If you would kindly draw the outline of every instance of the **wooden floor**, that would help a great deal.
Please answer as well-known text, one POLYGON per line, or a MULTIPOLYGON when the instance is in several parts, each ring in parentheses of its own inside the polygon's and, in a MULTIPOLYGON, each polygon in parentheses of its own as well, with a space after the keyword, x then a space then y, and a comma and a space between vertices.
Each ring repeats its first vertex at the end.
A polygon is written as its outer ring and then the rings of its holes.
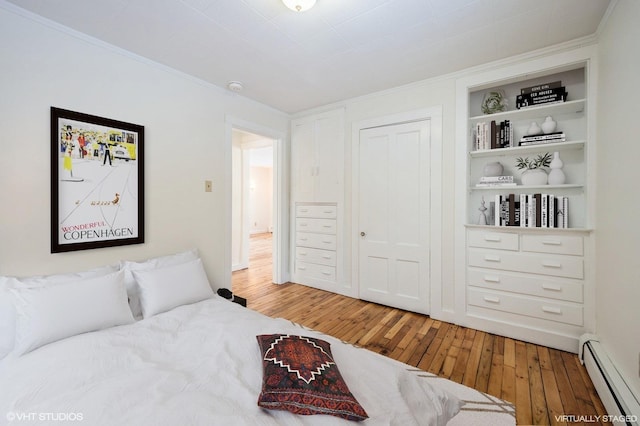
POLYGON ((599 424, 595 417, 607 414, 584 367, 580 364, 577 355, 435 320, 430 317, 359 300, 296 284, 272 285, 271 246, 271 234, 260 234, 252 237, 251 245, 250 268, 233 273, 233 292, 248 299, 248 307, 271 317, 282 317, 338 338, 503 399, 516 404, 516 423, 541 425, 562 424, 576 425, 584 423, 563 421, 562 416, 574 416, 591 424, 599 424))

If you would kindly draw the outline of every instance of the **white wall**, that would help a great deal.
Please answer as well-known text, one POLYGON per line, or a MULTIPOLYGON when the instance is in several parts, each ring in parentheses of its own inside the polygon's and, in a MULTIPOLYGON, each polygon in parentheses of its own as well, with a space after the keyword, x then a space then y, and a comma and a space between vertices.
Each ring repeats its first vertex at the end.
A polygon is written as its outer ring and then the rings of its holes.
POLYGON ((232 243, 231 254, 232 270, 237 270, 246 267, 243 254, 244 250, 243 231, 243 200, 244 196, 243 191, 243 151, 238 140, 234 134, 232 148, 232 207, 232 228, 231 232, 232 243))
POLYGON ((639 76, 640 62, 640 27, 637 22, 640 15, 640 2, 633 0, 620 0, 606 24, 599 38, 599 59, 600 69, 598 113, 597 179, 598 187, 596 235, 597 299, 596 319, 597 331, 609 355, 637 397, 640 397, 639 359, 640 353, 640 228, 637 221, 640 214, 640 202, 638 184, 640 180, 640 144, 638 128, 638 100, 640 96, 639 76))
POLYGON ((250 209, 249 213, 250 233, 252 234, 268 232, 272 229, 273 221, 272 215, 273 209, 273 167, 253 166, 250 169, 250 209))
POLYGON ((229 284, 231 274, 230 243, 231 207, 231 147, 225 144, 225 116, 231 116, 288 134, 289 119, 287 115, 237 95, 137 57, 33 16, 4 5, 0 10, 0 226, 0 275, 25 275, 79 270, 124 259, 142 259, 194 247, 199 249, 210 279, 215 287, 229 284), (57 254, 50 254, 50 159, 49 110, 53 106, 145 125, 146 244, 57 254), (213 193, 204 193, 204 179, 213 180, 213 193))

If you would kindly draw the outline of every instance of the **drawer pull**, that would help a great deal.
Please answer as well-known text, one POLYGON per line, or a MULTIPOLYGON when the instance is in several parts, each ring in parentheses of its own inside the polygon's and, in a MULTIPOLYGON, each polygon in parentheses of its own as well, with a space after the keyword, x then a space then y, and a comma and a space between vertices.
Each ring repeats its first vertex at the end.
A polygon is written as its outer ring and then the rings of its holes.
POLYGON ((500 299, 498 297, 494 297, 484 296, 483 298, 486 302, 493 303, 497 304, 500 303, 500 299))
POLYGON ((332 258, 331 256, 327 255, 322 255, 323 260, 324 259, 328 259, 328 260, 332 258))
POLYGON ((495 283, 499 283, 500 282, 500 278, 496 276, 484 276, 484 281, 489 282, 495 283))
POLYGON ((299 240, 303 241, 307 241, 307 237, 299 237, 299 240))
POLYGON ((323 225, 324 228, 332 228, 332 225, 323 225))
POLYGON ((306 226, 304 227, 308 226, 308 223, 302 222, 301 221, 300 226, 306 226))
POLYGON ((556 269, 562 268, 562 264, 560 263, 553 262, 549 261, 543 261, 542 264, 543 267, 552 268, 558 268, 556 269))
POLYGON ((333 242, 330 240, 323 240, 322 242, 326 244, 330 244, 333 242))
POLYGON ((501 261, 500 256, 496 256, 486 255, 484 257, 485 261, 492 262, 499 262, 501 261))
POLYGON ((305 213, 309 211, 309 210, 305 208, 306 209, 300 209, 301 212, 305 213))
POLYGON ((490 242, 501 242, 501 237, 498 236, 486 235, 485 234, 484 239, 485 241, 490 242))
POLYGON ((323 271, 321 271, 322 274, 326 276, 330 276, 331 274, 331 272, 323 271))
POLYGON ((327 209, 323 210, 323 213, 333 213, 333 210, 331 209, 327 209))
POLYGON ((546 313, 556 314, 558 315, 562 315, 562 310, 558 308, 550 307, 546 306, 542 306, 542 311, 546 313))
POLYGON ((553 240, 543 240, 542 243, 544 245, 562 246, 562 242, 561 241, 553 240))
POLYGON ((542 288, 545 290, 556 291, 562 291, 562 287, 548 284, 542 284, 542 288))
POLYGON ((299 251, 299 255, 304 256, 308 255, 307 254, 307 252, 299 251))
POLYGON ((306 270, 307 268, 303 266, 298 266, 298 269, 301 270, 306 270))

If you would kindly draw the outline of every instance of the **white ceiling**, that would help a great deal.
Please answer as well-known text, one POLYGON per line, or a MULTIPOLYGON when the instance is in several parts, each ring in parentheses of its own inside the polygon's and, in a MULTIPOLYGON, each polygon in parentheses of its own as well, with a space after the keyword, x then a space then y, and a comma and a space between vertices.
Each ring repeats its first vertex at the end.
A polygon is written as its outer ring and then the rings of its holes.
POLYGON ((242 95, 291 113, 390 88, 593 34, 609 6, 610 0, 317 0, 316 6, 307 12, 297 13, 286 8, 280 0, 8 0, 16 5, 81 32, 222 87, 231 79, 244 83, 242 95))

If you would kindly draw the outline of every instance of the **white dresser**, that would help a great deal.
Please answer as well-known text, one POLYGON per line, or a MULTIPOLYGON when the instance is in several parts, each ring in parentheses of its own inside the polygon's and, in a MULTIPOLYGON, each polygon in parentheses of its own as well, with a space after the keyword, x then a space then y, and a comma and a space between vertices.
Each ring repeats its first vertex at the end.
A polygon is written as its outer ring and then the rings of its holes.
POLYGON ((519 327, 519 332, 514 337, 526 338, 526 334, 531 332, 557 334, 575 338, 584 332, 585 243, 582 235, 551 233, 546 234, 509 232, 484 228, 469 228, 467 232, 467 292, 466 297, 467 315, 519 327))
POLYGON ((297 283, 305 284, 334 292, 337 283, 338 245, 338 238, 337 205, 333 203, 295 203, 295 255, 293 281, 297 283))

